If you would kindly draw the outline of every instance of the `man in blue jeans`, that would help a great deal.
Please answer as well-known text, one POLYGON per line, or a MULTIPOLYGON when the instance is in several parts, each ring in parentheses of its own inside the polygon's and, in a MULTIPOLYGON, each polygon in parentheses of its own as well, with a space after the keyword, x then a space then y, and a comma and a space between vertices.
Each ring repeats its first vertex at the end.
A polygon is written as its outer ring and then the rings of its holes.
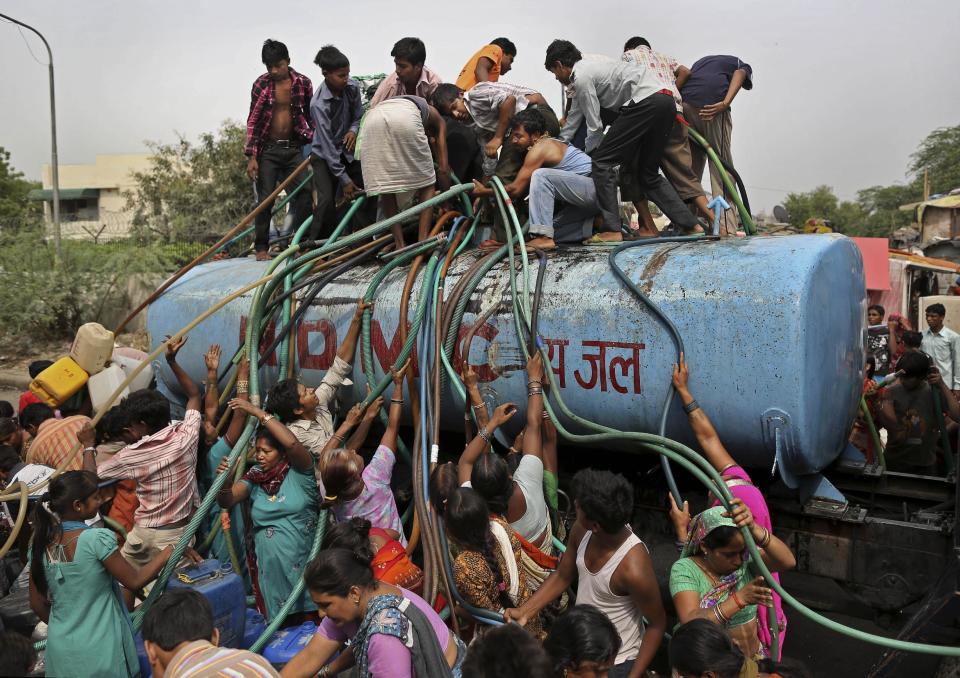
MULTIPOLYGON (((590 177, 591 159, 579 149, 563 141, 551 138, 547 121, 539 110, 528 108, 512 118, 511 143, 524 154, 523 163, 514 180, 504 187, 513 200, 520 199, 529 192, 529 245, 542 249, 553 249, 557 243, 580 242, 590 237, 594 218, 599 212, 594 184, 590 177), (565 206, 555 215, 555 201, 559 199, 565 206)), ((493 190, 474 180, 474 196, 493 196, 493 190)))

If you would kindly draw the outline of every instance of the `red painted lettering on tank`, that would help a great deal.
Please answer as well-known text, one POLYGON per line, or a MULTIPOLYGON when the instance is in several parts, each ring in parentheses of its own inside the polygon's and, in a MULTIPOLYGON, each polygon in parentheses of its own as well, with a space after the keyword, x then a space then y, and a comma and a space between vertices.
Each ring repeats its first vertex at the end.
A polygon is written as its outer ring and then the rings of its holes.
POLYGON ((566 384, 566 367, 565 363, 566 347, 570 343, 569 340, 543 338, 543 342, 548 346, 548 354, 553 373, 557 376, 559 388, 565 388, 566 384), (555 357, 556 353, 556 365, 554 365, 555 357))
MULTIPOLYGON (((396 363, 403 346, 398 323, 388 346, 380 321, 374 318, 370 324, 370 340, 373 353, 380 365, 382 370, 387 371, 396 363)), ((415 347, 411 354, 413 361, 411 366, 415 375, 419 375, 415 347)))
MULTIPOLYGON (((467 334, 471 331, 472 326, 464 323, 460 327, 458 334, 458 339, 455 345, 453 365, 455 369, 459 369, 463 359, 463 344, 467 334)), ((477 364, 472 364, 475 373, 477 374, 478 382, 485 383, 496 380, 500 375, 488 362, 477 364)), ((495 326, 489 323, 484 323, 475 333, 475 337, 481 337, 491 343, 499 333, 499 329, 495 326)), ((489 350, 485 353, 489 356, 489 350)), ((472 343, 471 346, 476 345, 472 343)))
POLYGON ((337 334, 336 327, 327 319, 320 320, 305 320, 301 322, 297 330, 297 347, 300 370, 328 370, 332 365, 337 351, 337 334), (317 336, 322 336, 322 348, 318 345, 317 336))
MULTIPOLYGON (((266 327, 260 342, 259 349, 261 354, 270 347, 275 337, 275 324, 272 320, 266 327)), ((240 319, 239 342, 242 346, 245 340, 246 329, 248 321, 248 316, 242 315, 240 319)), ((269 366, 277 366, 277 352, 275 351, 266 362, 265 364, 269 366)))
POLYGON ((583 348, 582 359, 590 365, 589 378, 579 370, 574 371, 574 375, 577 382, 583 389, 591 390, 599 383, 601 392, 608 392, 608 383, 613 385, 614 390, 623 394, 628 393, 629 388, 621 384, 617 379, 617 369, 626 378, 632 370, 633 374, 632 385, 634 393, 640 393, 639 356, 639 351, 645 347, 642 343, 617 342, 594 340, 586 340, 581 343, 583 348), (618 355, 614 357, 607 363, 607 350, 625 349, 631 352, 629 358, 618 355), (597 353, 587 353, 587 349, 595 349, 597 353))

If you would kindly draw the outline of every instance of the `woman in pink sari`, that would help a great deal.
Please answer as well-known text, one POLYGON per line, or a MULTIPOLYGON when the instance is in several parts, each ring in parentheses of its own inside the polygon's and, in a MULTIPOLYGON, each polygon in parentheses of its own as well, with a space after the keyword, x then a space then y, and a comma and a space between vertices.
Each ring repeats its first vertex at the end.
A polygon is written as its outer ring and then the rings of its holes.
MULTIPOLYGON (((690 425, 705 456, 711 464, 721 475, 733 496, 740 499, 749 508, 755 522, 770 532, 772 528, 769 510, 762 494, 745 470, 739 466, 725 448, 706 413, 697 404, 688 387, 689 369, 681 353, 680 362, 674 366, 673 384, 688 414, 690 425)), ((772 641, 769 629, 769 611, 764 605, 758 608, 758 636, 762 645, 769 650, 772 641)), ((786 633, 787 620, 783 611, 781 597, 773 591, 773 603, 778 623, 781 654, 786 633)), ((679 516, 686 513, 686 522, 690 523, 689 512, 686 502, 681 510, 670 495, 671 513, 679 516)), ((711 496, 712 506, 717 506, 721 503, 711 496)), ((780 576, 773 574, 778 582, 780 576)))

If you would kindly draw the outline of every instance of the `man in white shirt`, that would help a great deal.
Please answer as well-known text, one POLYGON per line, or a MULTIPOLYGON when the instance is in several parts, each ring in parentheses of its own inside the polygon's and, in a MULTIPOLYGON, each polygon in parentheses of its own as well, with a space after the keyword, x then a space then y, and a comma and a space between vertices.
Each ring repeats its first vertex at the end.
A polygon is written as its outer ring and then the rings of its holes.
POLYGON ((686 207, 670 184, 659 174, 659 163, 676 117, 676 106, 673 93, 659 82, 652 71, 638 64, 623 62, 583 61, 581 52, 569 41, 555 40, 547 49, 545 66, 564 86, 573 85, 576 107, 582 112, 587 125, 586 152, 592 156, 592 174, 603 219, 602 231, 594 236, 598 241, 619 241, 623 240, 617 195, 617 166, 637 163, 639 184, 647 195, 674 224, 683 230, 692 232, 698 225, 695 217, 686 207), (601 109, 618 111, 618 116, 605 136, 600 113, 601 109))
POLYGON ((960 397, 960 334, 944 326, 944 322, 946 311, 943 304, 935 303, 925 308, 925 316, 928 327, 922 334, 921 350, 931 356, 945 383, 951 390, 955 397, 960 397))

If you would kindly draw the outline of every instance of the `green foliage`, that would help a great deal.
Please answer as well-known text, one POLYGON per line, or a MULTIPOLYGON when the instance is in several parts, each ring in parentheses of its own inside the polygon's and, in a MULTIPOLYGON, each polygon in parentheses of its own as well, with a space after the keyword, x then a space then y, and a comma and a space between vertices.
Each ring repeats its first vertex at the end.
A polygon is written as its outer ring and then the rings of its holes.
POLYGON ((46 242, 40 229, 20 232, 0 239, 0 315, 3 319, 3 338, 8 339, 69 337, 81 323, 103 320, 106 315, 128 306, 127 283, 133 274, 158 274, 164 277, 184 264, 181 249, 170 246, 144 246, 139 243, 101 245, 64 239, 62 267, 54 267, 54 244, 46 242))
POLYGON ((839 201, 831 187, 823 185, 804 193, 789 193, 784 203, 791 225, 800 228, 809 217, 832 220, 834 230, 851 235, 878 237, 889 237, 894 231, 911 223, 913 213, 898 209, 902 205, 923 200, 923 173, 928 172, 932 193, 945 192, 960 187, 960 125, 935 130, 925 138, 911 158, 910 172, 913 174, 909 183, 869 187, 858 191, 856 201, 839 201))
POLYGON ((854 234, 864 217, 862 206, 855 202, 845 201, 839 201, 832 188, 825 185, 821 185, 811 191, 804 193, 791 193, 787 196, 784 205, 788 212, 791 225, 798 228, 802 227, 805 221, 810 218, 818 218, 830 221, 834 230, 843 233, 854 234))
POLYGON ((17 226, 30 222, 38 223, 42 216, 41 204, 29 201, 27 195, 31 189, 40 187, 39 183, 25 180, 22 173, 14 169, 10 163, 10 152, 0 146, 0 229, 17 226))
POLYGON ((960 188, 960 125, 940 128, 929 134, 921 143, 917 150, 911 157, 910 170, 921 183, 924 171, 928 172, 932 194, 947 192, 955 188, 960 188))
POLYGON ((243 152, 245 128, 237 122, 225 121, 216 133, 204 133, 195 145, 182 137, 177 144, 148 144, 153 154, 151 169, 135 174, 136 188, 127 193, 127 205, 134 213, 133 223, 138 235, 170 241, 181 239, 214 240, 228 230, 252 208, 251 182, 246 175, 246 160, 243 152))

